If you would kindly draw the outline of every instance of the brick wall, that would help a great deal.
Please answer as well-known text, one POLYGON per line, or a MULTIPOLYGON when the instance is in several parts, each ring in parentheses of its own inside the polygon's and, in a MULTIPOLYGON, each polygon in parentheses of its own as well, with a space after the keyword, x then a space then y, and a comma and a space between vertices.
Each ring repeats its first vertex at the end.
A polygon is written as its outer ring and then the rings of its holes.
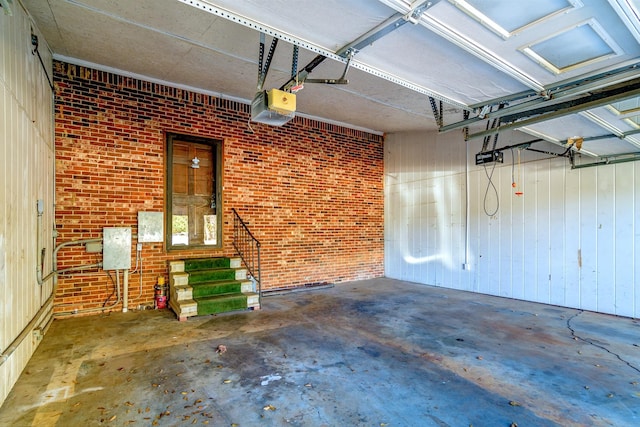
MULTIPOLYGON (((56 105, 56 223, 59 243, 80 239, 101 237, 103 227, 130 226, 137 233, 137 211, 164 211, 164 132, 173 132, 224 140, 223 248, 193 251, 166 251, 162 243, 145 244, 143 248, 143 280, 141 288, 139 273, 130 274, 130 308, 152 304, 154 284, 158 275, 167 276, 168 260, 192 257, 233 255, 231 244, 233 219, 231 208, 238 210, 262 245, 263 288, 289 288, 317 282, 337 283, 383 276, 383 140, 381 136, 299 117, 281 127, 249 123, 249 105, 60 62, 55 62, 56 105)), ((114 288, 112 279, 104 271, 95 269, 83 273, 60 277, 56 300, 56 312, 109 305, 115 300, 115 295, 105 303, 114 288)), ((86 253, 81 246, 70 246, 59 251, 59 269, 98 262, 102 257, 86 253)))

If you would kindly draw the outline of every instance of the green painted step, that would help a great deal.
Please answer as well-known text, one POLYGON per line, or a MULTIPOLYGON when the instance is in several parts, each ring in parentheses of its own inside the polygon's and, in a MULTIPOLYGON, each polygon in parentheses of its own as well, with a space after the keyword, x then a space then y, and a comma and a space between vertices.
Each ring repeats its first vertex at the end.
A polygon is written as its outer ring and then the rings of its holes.
POLYGON ((190 259, 184 260, 185 272, 189 272, 201 270, 219 269, 221 268, 226 269, 230 268, 231 262, 230 258, 210 258, 190 259))
POLYGON ((236 273, 234 269, 225 268, 223 269, 197 270, 193 271, 189 271, 189 284, 192 285, 199 283, 209 282, 216 281, 230 281, 235 280, 236 273))
POLYGON ((254 291, 252 283, 246 277, 246 269, 242 267, 240 258, 205 258, 170 261, 170 292, 169 305, 182 322, 191 316, 216 314, 232 311, 251 309, 260 309, 260 295, 254 291))
POLYGON ((214 314, 231 311, 245 309, 247 308, 247 297, 242 294, 228 294, 226 295, 219 295, 196 299, 197 303, 197 311, 198 315, 203 315, 214 314))
POLYGON ((241 293, 242 284, 238 281, 227 281, 219 282, 209 282, 192 284, 192 294, 194 300, 199 301, 200 298, 204 298, 210 296, 224 294, 241 293))

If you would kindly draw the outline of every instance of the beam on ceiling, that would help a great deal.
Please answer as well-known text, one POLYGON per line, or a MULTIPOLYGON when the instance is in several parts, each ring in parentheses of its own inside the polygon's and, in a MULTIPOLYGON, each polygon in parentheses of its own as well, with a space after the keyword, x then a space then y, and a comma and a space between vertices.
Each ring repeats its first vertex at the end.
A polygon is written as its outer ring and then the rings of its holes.
POLYGON ((489 111, 472 118, 440 127, 439 132, 445 132, 470 126, 472 124, 486 119, 503 117, 520 113, 524 115, 543 104, 551 105, 558 104, 564 99, 573 98, 625 82, 637 76, 640 63, 636 62, 624 67, 575 80, 561 82, 548 86, 541 94, 537 94, 533 91, 526 91, 471 106, 475 109, 506 104, 511 101, 526 99, 522 102, 496 111, 489 111))
MULTIPOLYGON (((594 136, 588 137, 583 138, 584 142, 600 140, 606 139, 617 138, 624 140, 628 140, 630 136, 640 134, 640 129, 635 129, 633 130, 627 131, 619 133, 620 132, 613 133, 594 136)), ((640 148, 633 140, 632 143, 640 148)))
POLYGON ((341 48, 335 53, 346 58, 350 51, 355 53, 390 33, 398 29, 408 22, 416 23, 423 12, 441 0, 425 0, 415 6, 412 5, 407 13, 402 13, 398 12, 393 15, 375 27, 341 48))
POLYGON ((504 120, 510 123, 503 125, 477 133, 469 135, 470 139, 491 135, 507 129, 522 127, 560 117, 576 113, 638 96, 640 95, 640 78, 635 78, 637 79, 595 92, 591 95, 557 104, 545 106, 525 112, 504 116, 504 120), (525 117, 531 117, 523 120, 519 120, 525 117))
MULTIPOLYGON (((286 32, 259 22, 247 17, 219 7, 205 0, 175 0, 200 10, 231 21, 243 26, 247 27, 274 37, 316 53, 320 56, 347 64, 348 58, 339 55, 335 52, 286 32)), ((465 103, 445 96, 420 85, 398 76, 368 65, 354 59, 349 66, 404 87, 414 91, 443 101, 453 106, 463 109, 468 109, 465 103)))
POLYGON ((624 23, 637 42, 640 43, 640 3, 637 7, 633 2, 633 0, 608 0, 609 3, 624 23))
POLYGON ((507 103, 533 97, 556 98, 566 90, 574 88, 581 88, 583 92, 600 88, 630 79, 636 76, 640 67, 640 62, 632 61, 623 66, 596 74, 584 75, 580 77, 561 81, 546 86, 542 92, 537 92, 533 90, 528 90, 478 103, 469 105, 472 110, 476 110, 489 105, 497 105, 503 103, 507 103))
MULTIPOLYGON (((346 67, 342 76, 338 79, 311 79, 307 78, 314 68, 322 62, 327 57, 320 55, 315 58, 306 66, 296 74, 292 74, 291 78, 287 82, 281 86, 280 90, 288 91, 296 84, 300 81, 312 83, 337 84, 346 84, 349 82, 345 78, 346 74, 355 54, 359 52, 360 50, 401 27, 412 19, 416 19, 423 10, 440 0, 425 1, 414 9, 410 16, 404 15, 397 13, 388 18, 384 21, 346 45, 334 52, 340 56, 347 59, 346 67)), ((428 98, 433 99, 433 97, 428 98)))
POLYGON ((403 15, 399 13, 396 13, 366 33, 339 49, 336 53, 338 55, 346 58, 350 51, 357 52, 388 34, 396 30, 408 22, 403 15))
MULTIPOLYGON (((535 108, 509 114, 503 116, 501 121, 508 122, 514 122, 521 119, 534 116, 546 114, 552 112, 561 112, 565 109, 570 109, 574 107, 580 107, 584 105, 593 105, 590 108, 596 107, 637 96, 640 91, 640 76, 632 80, 600 89, 583 93, 562 102, 555 102, 535 108), (603 103, 602 100, 609 100, 603 103)), ((586 108, 573 111, 573 113, 586 110, 586 108)))
POLYGON ((640 153, 630 153, 628 154, 624 154, 606 157, 601 157, 602 160, 590 163, 576 164, 572 161, 571 169, 577 169, 591 167, 602 166, 614 164, 621 163, 631 162, 640 160, 640 153))

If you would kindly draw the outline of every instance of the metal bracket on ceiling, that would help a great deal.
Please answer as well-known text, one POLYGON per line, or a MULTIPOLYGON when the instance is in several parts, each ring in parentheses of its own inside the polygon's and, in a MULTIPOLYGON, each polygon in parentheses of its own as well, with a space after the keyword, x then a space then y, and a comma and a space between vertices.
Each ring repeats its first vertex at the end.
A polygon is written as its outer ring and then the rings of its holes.
POLYGON ((439 100, 439 105, 440 106, 436 105, 436 101, 433 97, 429 97, 429 101, 431 105, 432 110, 437 125, 440 127, 443 125, 443 102, 439 100))
POLYGON ((336 51, 336 54, 342 57, 346 58, 350 52, 354 53, 358 52, 364 48, 371 45, 376 41, 401 27, 409 21, 400 13, 396 13, 365 33, 336 51))
POLYGON ((399 28, 408 22, 417 23, 423 12, 441 0, 428 0, 421 3, 405 15, 397 13, 388 18, 384 21, 341 48, 337 50, 335 54, 347 60, 345 69, 341 77, 337 79, 311 79, 306 78, 313 68, 325 59, 324 57, 319 61, 317 57, 298 74, 296 79, 292 74, 292 79, 282 86, 280 90, 289 90, 300 81, 311 83, 336 84, 347 84, 346 75, 351 64, 353 57, 362 49, 372 44, 376 41, 399 28), (312 68, 310 66, 315 63, 312 68))
MULTIPOLYGON (((309 67, 315 62, 320 63, 317 57, 298 74, 296 83, 301 81, 309 83, 336 84, 348 84, 346 77, 348 70, 355 55, 364 48, 372 44, 376 41, 399 28, 407 22, 412 22, 417 23, 422 13, 440 0, 429 0, 423 2, 411 10, 410 14, 404 15, 397 13, 336 51, 337 55, 347 60, 345 68, 341 77, 337 79, 311 79, 307 77, 314 67, 309 67)), ((280 88, 283 90, 290 90, 294 83, 291 79, 280 88)), ((296 78, 292 75, 292 79, 296 78)))
MULTIPOLYGON (((464 142, 468 141, 469 137, 469 129, 468 127, 464 127, 463 130, 464 142)), ((469 110, 463 110, 463 120, 467 120, 469 118, 470 112, 469 110)))
POLYGON ((346 78, 347 73, 349 69, 350 64, 354 54, 351 50, 348 55, 348 59, 346 65, 342 75, 337 79, 310 79, 308 78, 304 80, 304 82, 311 83, 334 84, 347 84, 350 82, 346 78))
POLYGON ((293 45, 292 63, 291 74, 291 78, 295 78, 297 73, 298 61, 299 48, 297 45, 293 45))
POLYGON ((273 57, 279 39, 275 37, 273 38, 266 60, 263 67, 265 39, 265 34, 261 32, 260 35, 259 53, 258 70, 258 77, 257 92, 261 92, 263 88, 273 57))
POLYGON ((417 6, 412 8, 407 14, 403 16, 403 19, 415 25, 419 23, 421 16, 426 10, 434 5, 441 0, 429 0, 423 2, 417 6))
POLYGON ((470 135, 470 138, 481 137, 496 133, 506 129, 521 127, 576 113, 620 101, 632 98, 640 95, 640 77, 635 79, 614 85, 606 88, 589 92, 580 97, 561 102, 511 114, 502 114, 502 120, 505 124, 492 129, 470 135))
MULTIPOLYGON (((496 118, 504 118, 503 122, 509 122, 536 115, 544 112, 548 114, 555 112, 558 116, 562 114, 561 110, 575 106, 582 102, 593 101, 609 89, 618 88, 625 85, 628 90, 632 90, 629 81, 635 81, 640 63, 634 63, 620 68, 575 80, 560 82, 546 88, 539 92, 529 90, 481 103, 468 106, 476 112, 476 117, 467 118, 462 121, 441 127, 439 131, 444 132, 465 127, 485 119, 496 118), (498 110, 489 110, 494 106, 504 104, 506 108, 498 110), (568 99, 563 104, 562 99, 568 99)), ((616 91, 619 96, 623 97, 622 91, 616 91)), ((569 113, 581 111, 573 109, 569 113)))
POLYGON ((570 159, 571 169, 578 169, 590 167, 594 167, 629 162, 640 161, 640 152, 623 154, 605 157, 600 157, 600 160, 594 162, 588 163, 583 163, 577 164, 575 161, 575 153, 571 151, 570 159))
MULTIPOLYGON (((204 12, 214 15, 260 32, 264 32, 290 43, 316 53, 316 57, 297 74, 302 77, 303 72, 308 74, 318 65, 328 58, 345 63, 347 59, 319 45, 313 44, 307 40, 295 37, 276 28, 262 23, 253 19, 213 5, 209 1, 197 0, 176 0, 204 12)), ((362 71, 419 93, 439 99, 457 108, 468 109, 467 105, 460 101, 441 94, 421 85, 408 80, 372 67, 355 60, 351 62, 351 67, 362 71)), ((281 86, 281 90, 287 90, 295 84, 295 77, 281 86)))
POLYGON ((300 82, 306 80, 308 75, 319 65, 324 61, 327 57, 323 55, 318 55, 298 72, 292 72, 292 77, 285 83, 280 87, 280 90, 285 91, 291 91, 292 87, 299 85, 300 82))

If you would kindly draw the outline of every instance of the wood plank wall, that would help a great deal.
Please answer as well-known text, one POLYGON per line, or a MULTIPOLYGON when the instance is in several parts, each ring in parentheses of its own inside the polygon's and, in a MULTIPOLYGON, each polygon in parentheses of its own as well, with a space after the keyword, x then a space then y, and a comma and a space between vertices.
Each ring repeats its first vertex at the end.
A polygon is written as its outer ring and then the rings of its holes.
MULTIPOLYGON (((573 170, 564 158, 543 159, 529 152, 522 152, 519 167, 515 150, 515 165, 508 150, 504 154, 504 164, 497 166, 492 177, 498 193, 499 207, 492 187, 487 194, 488 181, 484 168, 475 166, 475 154, 479 152, 481 141, 464 142, 460 133, 452 132, 441 135, 410 133, 388 135, 385 141, 385 273, 387 277, 481 293, 632 317, 640 317, 640 239, 638 215, 640 211, 640 162, 626 163, 573 170), (465 164, 469 159, 469 197, 468 260, 470 269, 464 269, 467 231, 465 218, 466 196, 465 164), (522 196, 517 196, 512 185, 512 168, 522 196), (485 193, 489 213, 497 208, 497 212, 490 216, 484 212, 485 193)), ((534 139, 514 132, 502 135, 498 146, 534 139)))
MULTIPOLYGON (((52 293, 53 280, 48 280, 42 286, 37 283, 36 268, 39 257, 37 238, 37 201, 42 200, 44 204, 42 243, 45 250, 44 274, 50 273, 53 248, 54 193, 53 94, 43 67, 37 55, 33 53, 32 30, 38 37, 40 54, 50 76, 52 75, 51 54, 45 41, 18 2, 13 2, 11 16, 0 11, 0 350, 0 405, 3 402, 39 343, 30 330, 25 331, 52 293), (24 330, 27 334, 24 340, 16 341, 24 330)), ((51 317, 51 310, 45 308, 29 329, 44 328, 51 317)))

